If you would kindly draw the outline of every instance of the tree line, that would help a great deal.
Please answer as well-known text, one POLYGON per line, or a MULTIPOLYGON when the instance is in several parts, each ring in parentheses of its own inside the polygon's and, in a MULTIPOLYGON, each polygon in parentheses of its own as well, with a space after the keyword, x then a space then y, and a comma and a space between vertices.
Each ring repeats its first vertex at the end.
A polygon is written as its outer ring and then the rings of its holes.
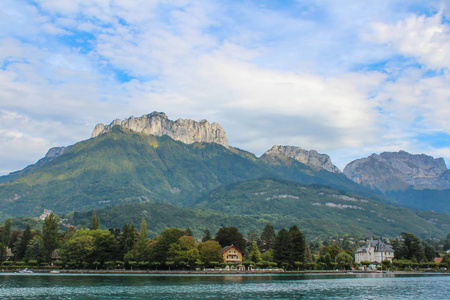
MULTIPOLYGON (((3 266, 13 265, 41 266, 54 265, 67 268, 84 268, 107 269, 127 268, 154 269, 187 269, 223 267, 224 263, 221 251, 223 247, 234 245, 245 253, 243 264, 261 268, 282 268, 286 270, 315 269, 347 269, 354 266, 354 250, 346 239, 342 244, 324 242, 320 245, 306 240, 302 231, 295 225, 287 229, 283 228, 276 233, 270 222, 265 226, 261 234, 255 231, 248 232, 247 238, 235 227, 220 227, 213 237, 209 229, 205 230, 201 240, 194 239, 191 229, 167 228, 154 238, 148 238, 146 220, 142 219, 139 229, 133 224, 126 224, 121 228, 101 229, 99 217, 93 214, 90 227, 78 229, 73 227, 63 233, 59 230, 57 217, 52 213, 45 220, 41 231, 31 229, 29 225, 22 232, 11 231, 11 220, 7 220, 1 230, 0 254, 3 266), (11 250, 13 257, 8 257, 7 248, 11 250)), ((404 233, 402 238, 392 243, 399 259, 422 261, 426 258, 427 248, 422 247, 415 235, 404 233)), ((450 261, 450 257, 443 262, 450 261)))

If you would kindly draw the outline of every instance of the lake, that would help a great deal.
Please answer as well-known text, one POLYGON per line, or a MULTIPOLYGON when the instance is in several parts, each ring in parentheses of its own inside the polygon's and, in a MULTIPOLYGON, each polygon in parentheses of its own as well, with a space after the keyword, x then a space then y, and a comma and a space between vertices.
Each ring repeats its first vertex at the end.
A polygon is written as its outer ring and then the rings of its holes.
POLYGON ((406 275, 382 274, 333 274, 281 275, 171 275, 150 274, 140 275, 107 274, 33 274, 5 273, 0 275, 0 299, 201 299, 210 298, 251 299, 310 299, 327 298, 346 299, 449 299, 450 291, 450 275, 444 274, 411 274, 406 275))

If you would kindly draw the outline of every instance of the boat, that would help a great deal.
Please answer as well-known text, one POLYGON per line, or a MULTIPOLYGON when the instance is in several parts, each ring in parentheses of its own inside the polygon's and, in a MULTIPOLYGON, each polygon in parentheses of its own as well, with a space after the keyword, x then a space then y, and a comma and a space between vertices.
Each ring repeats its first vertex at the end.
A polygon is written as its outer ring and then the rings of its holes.
POLYGON ((25 269, 19 271, 19 273, 33 273, 33 271, 29 270, 27 269, 29 268, 25 268, 25 269))
POLYGON ((50 273, 57 274, 61 272, 56 270, 51 270, 53 271, 50 271, 50 273))

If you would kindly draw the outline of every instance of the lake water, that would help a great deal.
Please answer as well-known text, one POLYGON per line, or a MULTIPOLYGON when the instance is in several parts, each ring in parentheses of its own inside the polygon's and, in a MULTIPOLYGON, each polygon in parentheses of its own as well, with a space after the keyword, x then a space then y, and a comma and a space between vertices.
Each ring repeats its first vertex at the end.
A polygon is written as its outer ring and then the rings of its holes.
POLYGON ((315 299, 325 298, 350 299, 450 299, 450 275, 443 274, 419 275, 370 274, 294 275, 119 275, 87 274, 27 274, 11 273, 9 274, 0 274, 0 299, 212 299, 216 298, 247 299, 315 299))

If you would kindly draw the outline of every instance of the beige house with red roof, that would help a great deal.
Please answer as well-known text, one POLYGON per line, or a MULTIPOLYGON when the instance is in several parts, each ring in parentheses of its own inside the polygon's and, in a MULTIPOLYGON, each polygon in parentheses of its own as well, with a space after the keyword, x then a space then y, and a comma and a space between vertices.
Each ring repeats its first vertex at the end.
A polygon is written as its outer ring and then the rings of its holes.
POLYGON ((224 247, 221 252, 223 256, 225 263, 242 264, 244 254, 245 253, 236 247, 237 246, 232 245, 230 246, 224 247))

